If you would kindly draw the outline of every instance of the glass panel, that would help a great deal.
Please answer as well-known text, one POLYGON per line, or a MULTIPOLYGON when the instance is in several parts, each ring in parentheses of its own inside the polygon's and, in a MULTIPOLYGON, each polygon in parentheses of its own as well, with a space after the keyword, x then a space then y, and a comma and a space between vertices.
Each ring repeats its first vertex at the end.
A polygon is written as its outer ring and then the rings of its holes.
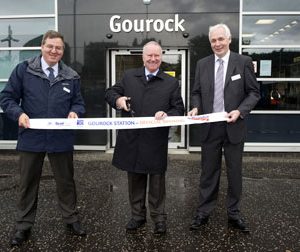
MULTIPOLYGON (((234 40, 239 39, 239 17, 238 13, 214 14, 216 13, 202 14, 191 14, 180 14, 179 19, 185 19, 184 26, 187 32, 187 36, 185 38, 182 32, 166 32, 168 31, 154 32, 152 28, 150 32, 123 32, 113 33, 110 29, 110 21, 111 15, 79 15, 77 18, 75 24, 72 16, 59 16, 59 25, 58 29, 64 36, 66 41, 72 46, 84 48, 92 47, 98 50, 103 50, 107 47, 114 48, 124 47, 129 48, 135 47, 143 45, 146 39, 154 39, 157 41, 163 42, 163 46, 173 47, 184 46, 188 47, 191 43, 191 47, 197 47, 197 50, 205 53, 206 55, 211 53, 208 37, 208 27, 213 24, 226 20, 227 24, 231 29, 232 35, 234 40), (204 48, 207 44, 209 48, 204 48), (107 37, 110 33, 111 37, 107 37), (73 41, 75 37, 76 42, 73 41)), ((160 19, 164 20, 174 18, 174 14, 163 14, 159 15, 151 15, 150 18, 155 19, 160 19)), ((132 20, 144 18, 144 15, 123 15, 121 20, 128 19, 132 20)), ((76 53, 76 60, 83 64, 83 54, 76 53)), ((101 56, 103 54, 93 53, 93 57, 101 56)))
POLYGON ((289 81, 279 82, 266 81, 264 82, 259 82, 260 84, 261 98, 259 102, 255 108, 257 110, 300 110, 300 82, 287 82, 289 81))
POLYGON ((0 93, 2 91, 6 84, 6 82, 0 82, 0 93))
POLYGON ((147 9, 149 13, 153 12, 158 13, 163 13, 170 12, 168 13, 185 12, 239 12, 239 0, 224 0, 220 1, 202 0, 201 1, 197 0, 181 1, 167 0, 161 1, 151 0, 149 5, 145 5, 143 0, 132 0, 128 1, 112 0, 106 1, 92 0, 78 1, 62 0, 58 0, 58 6, 59 12, 65 14, 70 14, 74 13, 74 8, 77 14, 96 14, 119 13, 146 13, 147 9))
POLYGON ((257 65, 257 77, 262 77, 267 78, 265 77, 280 78, 300 78, 300 48, 289 48, 265 49, 267 48, 261 49, 247 49, 242 49, 242 53, 248 55, 252 57, 253 61, 255 61, 257 65))
POLYGON ((54 9, 54 0, 28 0, 24 1, 16 0, 0 0, 0 15, 21 15, 42 14, 54 14, 55 10, 54 9))
POLYGON ((251 114, 246 118, 248 131, 246 142, 268 142, 273 143, 271 142, 279 143, 277 142, 295 143, 299 143, 300 141, 299 118, 299 114, 251 114))
POLYGON ((267 0, 243 0, 243 11, 298 11, 300 10, 300 6, 299 1, 293 0, 271 0, 273 1, 267 0))
MULTIPOLYGON (((116 55, 116 82, 120 81, 122 77, 125 70, 133 68, 138 68, 143 66, 142 55, 140 54, 133 55, 116 55)), ((161 68, 164 72, 165 71, 175 77, 181 82, 181 55, 175 54, 163 54, 161 68)), ((181 126, 170 127, 169 142, 173 143, 181 141, 181 126)), ((116 116, 119 117, 121 116, 121 112, 116 110, 116 116)))
POLYGON ((292 16, 243 16, 243 22, 242 41, 243 45, 279 45, 283 44, 288 45, 298 45, 300 38, 300 15, 292 16), (262 24, 257 24, 259 22, 262 24))
POLYGON ((31 50, 29 51, 0 51, 0 70, 1 68, 0 75, 0 79, 8 79, 14 67, 19 63, 33 56, 39 55, 40 54, 40 50, 36 50, 36 51, 31 50))
POLYGON ((1 19, 0 26, 0 47, 25 47, 40 46, 43 34, 48 30, 55 29, 55 18, 31 18, 29 19, 1 19))
POLYGON ((0 140, 15 140, 17 139, 18 131, 18 123, 14 121, 13 121, 6 116, 5 113, 0 113, 0 140))

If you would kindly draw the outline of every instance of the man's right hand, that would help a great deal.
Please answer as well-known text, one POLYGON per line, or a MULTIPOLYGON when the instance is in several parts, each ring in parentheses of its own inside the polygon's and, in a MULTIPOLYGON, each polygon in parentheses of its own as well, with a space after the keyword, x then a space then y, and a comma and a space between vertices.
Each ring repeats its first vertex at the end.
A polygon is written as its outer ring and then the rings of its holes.
POLYGON ((194 116, 198 115, 198 108, 194 108, 188 112, 188 116, 194 116))
POLYGON ((130 100, 130 98, 125 96, 121 96, 123 97, 119 97, 116 101, 116 105, 117 109, 123 109, 128 112, 129 110, 130 112, 130 108, 127 107, 126 101, 129 100, 130 100))
POLYGON ((28 114, 22 113, 19 117, 18 121, 19 127, 28 128, 30 127, 29 117, 26 115, 28 114))

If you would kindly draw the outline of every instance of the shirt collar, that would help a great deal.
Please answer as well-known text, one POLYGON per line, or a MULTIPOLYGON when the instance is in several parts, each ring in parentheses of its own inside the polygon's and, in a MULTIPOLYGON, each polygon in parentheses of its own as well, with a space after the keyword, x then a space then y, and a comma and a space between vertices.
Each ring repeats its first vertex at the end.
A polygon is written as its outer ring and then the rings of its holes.
MULTIPOLYGON (((49 74, 49 70, 46 68, 50 67, 46 62, 44 58, 42 56, 41 59, 41 65, 44 73, 47 75, 49 74)), ((52 67, 54 70, 54 76, 57 76, 58 72, 58 63, 57 63, 53 66, 52 67)))
MULTIPOLYGON (((229 49, 228 51, 225 55, 225 56, 220 59, 224 60, 222 61, 226 63, 229 61, 230 51, 229 49)), ((215 55, 215 62, 218 62, 216 61, 220 58, 215 55)))
POLYGON ((151 73, 151 74, 154 74, 152 75, 156 76, 159 70, 158 68, 155 72, 152 72, 152 73, 146 68, 145 69, 145 76, 146 76, 151 73))

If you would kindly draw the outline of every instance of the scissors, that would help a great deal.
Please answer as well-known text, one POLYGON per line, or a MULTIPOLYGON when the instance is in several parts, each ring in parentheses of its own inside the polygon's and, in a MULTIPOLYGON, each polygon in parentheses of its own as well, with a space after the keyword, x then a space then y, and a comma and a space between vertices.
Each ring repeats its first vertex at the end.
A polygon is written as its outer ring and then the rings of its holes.
POLYGON ((131 117, 134 117, 135 112, 131 107, 131 97, 127 97, 126 104, 127 107, 131 115, 131 117))

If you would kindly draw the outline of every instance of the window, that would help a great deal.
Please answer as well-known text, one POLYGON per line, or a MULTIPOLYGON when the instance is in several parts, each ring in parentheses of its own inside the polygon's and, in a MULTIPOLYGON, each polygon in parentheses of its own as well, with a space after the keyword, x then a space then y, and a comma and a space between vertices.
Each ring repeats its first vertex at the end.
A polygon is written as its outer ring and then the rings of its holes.
MULTIPOLYGON (((25 1, 15 0, 0 0, 0 70, 0 91, 4 88, 13 69, 17 64, 33 56, 40 54, 40 47, 43 34, 48 30, 57 30, 57 12, 56 8, 57 4, 57 0, 29 0, 25 1)), ((15 140, 17 136, 18 127, 16 122, 14 122, 7 118, 0 108, 0 140, 15 140)))
POLYGON ((278 0, 271 2, 267 0, 241 0, 241 28, 240 51, 242 54, 251 56, 255 67, 257 79, 261 86, 261 92, 262 98, 255 110, 263 110, 292 111, 300 114, 300 101, 299 97, 300 85, 300 5, 293 0, 282 1, 278 0))

